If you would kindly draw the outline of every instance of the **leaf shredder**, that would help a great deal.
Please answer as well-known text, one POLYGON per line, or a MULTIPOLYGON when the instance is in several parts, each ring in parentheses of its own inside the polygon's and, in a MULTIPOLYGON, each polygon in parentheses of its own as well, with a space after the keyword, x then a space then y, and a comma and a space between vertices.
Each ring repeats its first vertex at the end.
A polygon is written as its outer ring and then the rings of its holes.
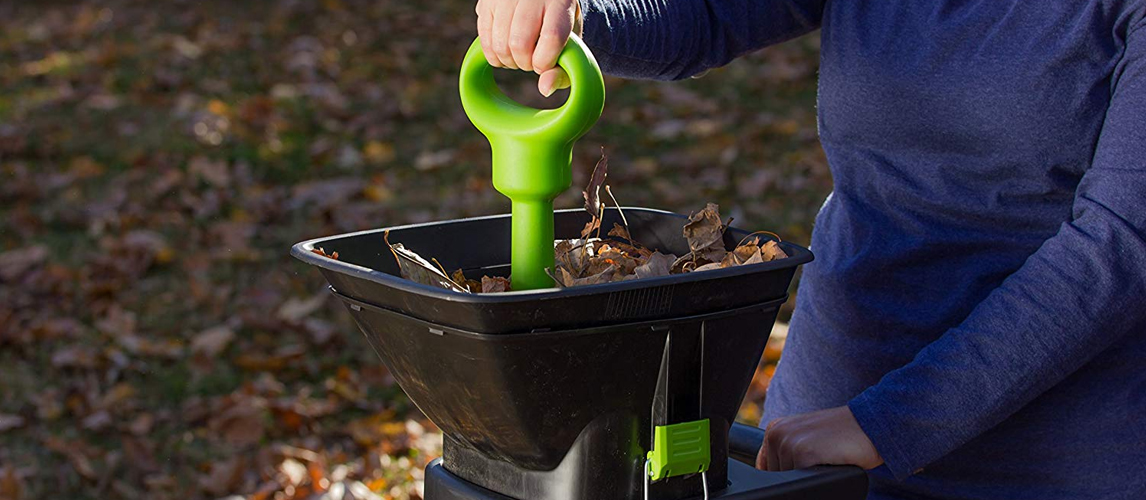
MULTIPOLYGON (((569 288, 554 288, 544 269, 553 265, 554 238, 577 238, 590 216, 582 210, 552 210, 552 198, 569 187, 572 144, 593 125, 603 108, 604 88, 600 70, 586 46, 573 36, 557 62, 569 73, 572 85, 567 103, 554 110, 531 110, 512 101, 499 91, 476 40, 463 62, 460 89, 466 112, 493 145, 495 187, 513 201, 512 214, 401 226, 309 240, 293 246, 292 255, 322 271, 333 293, 346 305, 368 341, 412 401, 444 434, 443 456, 426 467, 426 500, 700 500, 863 499, 867 492, 867 475, 857 467, 824 466, 785 472, 763 472, 751 467, 764 434, 762 430, 733 423, 797 266, 813 260, 809 250, 787 242, 779 243, 789 258, 746 266, 569 288), (472 295, 404 280, 382 237, 387 230, 390 239, 470 275, 510 275, 515 292, 472 295), (339 253, 336 260, 312 252, 319 247, 339 253)), ((680 255, 690 251, 681 231, 685 216, 646 208, 624 208, 631 236, 649 247, 680 255)), ((723 238, 730 247, 750 232, 729 227, 723 238)), ((617 208, 602 212, 606 228, 622 219, 617 208)))

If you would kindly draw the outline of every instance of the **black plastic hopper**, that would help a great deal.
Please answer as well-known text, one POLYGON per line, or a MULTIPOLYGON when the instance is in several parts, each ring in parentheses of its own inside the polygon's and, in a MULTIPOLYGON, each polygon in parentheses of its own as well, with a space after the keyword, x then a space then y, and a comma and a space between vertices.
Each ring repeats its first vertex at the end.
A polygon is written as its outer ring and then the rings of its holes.
MULTIPOLYGON (((471 499, 568 500, 629 500, 643 497, 644 465, 654 426, 704 419, 710 420, 711 464, 707 476, 711 498, 748 499, 813 497, 835 499, 864 498, 867 477, 857 468, 824 468, 775 476, 729 462, 729 432, 797 266, 812 260, 810 251, 787 242, 780 244, 790 258, 750 266, 573 288, 490 294, 463 294, 399 279, 395 259, 383 241, 383 229, 305 241, 292 248, 292 255, 321 269, 337 295, 345 302, 369 342, 409 397, 445 433, 444 458, 427 469, 427 500, 471 499), (753 496, 744 488, 765 483, 773 496, 753 496), (338 262, 312 253, 317 246, 339 254, 338 262)), ((510 216, 494 216, 390 228, 389 239, 428 257, 435 257, 448 269, 462 268, 469 277, 508 274, 510 216)), ((625 208, 633 239, 647 246, 680 255, 688 251, 681 230, 686 217, 652 209, 625 208)), ((701 497, 703 491, 699 474, 666 478, 651 485, 649 498, 667 500, 701 497)), ((556 238, 577 238, 589 215, 578 209, 555 213, 556 238)), ((730 227, 724 236, 729 249, 749 232, 730 227)), ((605 212, 604 228, 621 219, 615 208, 605 212)))

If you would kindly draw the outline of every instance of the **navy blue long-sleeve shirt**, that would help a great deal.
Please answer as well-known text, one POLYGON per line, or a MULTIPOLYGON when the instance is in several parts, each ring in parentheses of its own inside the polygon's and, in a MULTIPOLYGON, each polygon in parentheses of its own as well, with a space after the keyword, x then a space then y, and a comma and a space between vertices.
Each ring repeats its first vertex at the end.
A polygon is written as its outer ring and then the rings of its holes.
POLYGON ((816 220, 811 246, 818 258, 805 268, 786 349, 766 399, 764 420, 847 404, 886 462, 872 472, 872 498, 1053 499, 1146 499, 1146 2, 1109 0, 613 0, 582 0, 585 39, 608 74, 668 80, 687 77, 761 47, 822 28, 817 125, 836 185, 816 220))

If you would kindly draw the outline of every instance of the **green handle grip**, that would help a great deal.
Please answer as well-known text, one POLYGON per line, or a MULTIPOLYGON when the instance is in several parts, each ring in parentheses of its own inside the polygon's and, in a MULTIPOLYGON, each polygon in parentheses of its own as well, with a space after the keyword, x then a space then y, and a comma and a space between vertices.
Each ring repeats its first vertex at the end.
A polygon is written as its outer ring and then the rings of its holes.
POLYGON ((512 225, 511 278, 514 291, 551 287, 554 283, 544 270, 554 265, 553 199, 572 185, 571 165, 573 144, 592 127, 602 113, 605 93, 603 76, 590 51, 576 35, 572 35, 556 62, 569 75, 571 86, 567 102, 557 109, 539 110, 521 105, 502 93, 494 79, 492 66, 485 59, 479 40, 474 41, 463 60, 459 81, 459 91, 463 107, 470 120, 487 138, 491 144, 494 187, 512 201, 512 225))

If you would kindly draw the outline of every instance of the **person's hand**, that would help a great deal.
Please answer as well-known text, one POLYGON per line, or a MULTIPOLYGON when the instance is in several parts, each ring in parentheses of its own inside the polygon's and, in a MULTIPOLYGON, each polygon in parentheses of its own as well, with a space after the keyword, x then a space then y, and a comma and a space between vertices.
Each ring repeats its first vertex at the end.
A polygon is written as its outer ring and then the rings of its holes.
POLYGON ((765 439, 756 459, 756 467, 761 470, 780 471, 796 469, 819 465, 856 465, 868 470, 882 464, 883 460, 870 440, 858 424, 848 407, 842 406, 808 413, 775 419, 767 425, 765 439))
POLYGON ((579 26, 579 5, 577 0, 479 0, 476 7, 478 32, 485 57, 492 66, 533 71, 539 74, 538 90, 548 98, 555 90, 570 86, 568 75, 555 64, 572 31, 579 26))

